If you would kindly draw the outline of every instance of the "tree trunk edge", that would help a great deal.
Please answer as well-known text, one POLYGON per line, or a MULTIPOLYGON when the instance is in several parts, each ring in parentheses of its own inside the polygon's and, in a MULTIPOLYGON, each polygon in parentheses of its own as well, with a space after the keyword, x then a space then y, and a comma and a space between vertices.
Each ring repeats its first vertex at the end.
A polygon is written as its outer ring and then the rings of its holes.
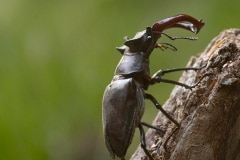
MULTIPOLYGON (((161 144, 163 144, 176 127, 161 113, 159 112, 153 122, 153 125, 159 127, 168 129, 163 137, 160 136, 157 131, 150 129, 146 132, 146 142, 149 151, 155 160, 200 160, 204 159, 211 160, 240 160, 240 75, 240 29, 229 29, 222 32, 210 42, 205 51, 196 56, 191 58, 187 66, 198 67, 205 65, 207 62, 207 67, 197 72, 192 71, 184 72, 179 81, 188 84, 193 84, 205 73, 212 73, 215 75, 204 78, 202 82, 195 88, 191 91, 176 85, 169 98, 162 107, 173 116, 181 125, 181 126, 173 135, 167 143, 166 152, 161 144), (156 153, 160 151, 160 155, 156 153), (159 151, 159 146, 161 146, 159 151)), ((132 160, 141 160, 148 159, 140 146, 131 157, 132 160)))

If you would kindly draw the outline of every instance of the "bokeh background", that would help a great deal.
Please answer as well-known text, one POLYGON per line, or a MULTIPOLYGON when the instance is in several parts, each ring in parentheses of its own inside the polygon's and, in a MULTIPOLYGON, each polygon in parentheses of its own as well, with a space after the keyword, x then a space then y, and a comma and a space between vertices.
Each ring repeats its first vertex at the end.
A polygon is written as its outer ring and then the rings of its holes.
MULTIPOLYGON (((194 42, 185 40, 172 41, 163 37, 159 42, 169 42, 178 48, 178 52, 155 50, 151 58, 151 72, 153 73, 160 69, 186 66, 190 57, 204 50, 211 39, 227 28, 240 27, 239 0, 218 0, 184 1, 174 0, 170 1, 158 0, 119 1, 113 0, 84 1, 70 0, 66 1, 62 0, 0 0, 0 160, 111 160, 110 156, 105 147, 102 134, 101 105, 102 94, 107 84, 111 81, 114 70, 121 56, 114 48, 122 45, 124 36, 133 37, 137 31, 144 30, 146 26, 151 26, 155 21, 181 13, 189 14, 199 19, 204 19, 206 24, 199 34, 199 40, 194 42)), ((148 89, 162 103, 167 100, 173 85, 159 84, 148 89)), ((146 109, 143 120, 150 123, 158 112, 151 103, 146 102, 146 109)), ((178 36, 195 36, 194 34, 178 29, 172 29, 165 32, 171 35, 178 36)), ((127 153, 127 160, 139 144, 139 133, 137 129, 133 142, 127 153)), ((181 73, 177 73, 166 77, 177 80, 181 73)))

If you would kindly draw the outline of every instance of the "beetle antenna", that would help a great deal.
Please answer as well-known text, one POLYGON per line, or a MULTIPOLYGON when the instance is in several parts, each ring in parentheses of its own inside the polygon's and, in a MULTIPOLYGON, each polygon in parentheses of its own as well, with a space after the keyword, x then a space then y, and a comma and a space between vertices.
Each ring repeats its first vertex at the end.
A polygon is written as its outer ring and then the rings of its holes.
POLYGON ((171 44, 167 43, 156 43, 155 49, 156 48, 158 48, 162 50, 163 52, 164 50, 165 49, 171 49, 173 51, 177 51, 177 48, 171 44))
POLYGON ((162 32, 154 31, 153 32, 161 34, 167 37, 172 40, 181 39, 193 40, 197 40, 199 38, 197 37, 174 37, 162 32))

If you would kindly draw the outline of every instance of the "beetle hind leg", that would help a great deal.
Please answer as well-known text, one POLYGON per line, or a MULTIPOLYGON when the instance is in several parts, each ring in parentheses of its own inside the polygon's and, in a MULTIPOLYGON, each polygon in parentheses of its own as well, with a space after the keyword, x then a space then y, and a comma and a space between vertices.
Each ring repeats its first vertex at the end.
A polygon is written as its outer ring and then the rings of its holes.
POLYGON ((165 152, 170 153, 170 151, 168 151, 167 145, 169 141, 173 136, 175 132, 180 128, 177 127, 175 128, 174 128, 170 135, 167 136, 165 140, 166 141, 164 141, 160 144, 158 144, 157 151, 157 155, 160 156, 164 154, 165 152))
POLYGON ((140 123, 138 127, 139 127, 140 135, 141 148, 143 149, 145 153, 149 158, 150 160, 154 160, 147 149, 146 146, 145 134, 142 124, 140 123))
POLYGON ((156 127, 144 122, 141 122, 142 125, 152 129, 154 129, 160 132, 162 133, 160 134, 163 134, 167 131, 165 129, 161 129, 157 127, 156 127))

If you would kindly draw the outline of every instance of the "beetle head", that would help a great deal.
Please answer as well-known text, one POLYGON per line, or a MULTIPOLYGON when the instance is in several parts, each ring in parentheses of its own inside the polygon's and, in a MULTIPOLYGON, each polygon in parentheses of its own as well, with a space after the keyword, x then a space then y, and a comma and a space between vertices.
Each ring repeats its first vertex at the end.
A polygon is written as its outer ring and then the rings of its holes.
MULTIPOLYGON (((154 23, 152 27, 147 27, 145 31, 139 32, 131 39, 126 38, 126 40, 123 46, 117 48, 121 53, 122 54, 135 54, 137 53, 144 54, 145 57, 148 58, 154 48, 157 47, 157 42, 161 35, 162 34, 166 35, 166 34, 162 32, 166 29, 173 28, 180 28, 188 30, 197 34, 200 30, 203 27, 204 23, 202 20, 198 20, 188 15, 182 14, 181 14, 161 20, 155 23, 154 23)), ((187 39, 193 40, 197 39, 195 38, 186 37, 182 39, 187 39)))
POLYGON ((118 51, 123 54, 125 53, 128 54, 142 53, 146 55, 154 49, 156 43, 153 36, 152 28, 151 27, 147 27, 144 31, 136 33, 136 35, 131 39, 126 39, 126 40, 123 46, 117 48, 118 51))

